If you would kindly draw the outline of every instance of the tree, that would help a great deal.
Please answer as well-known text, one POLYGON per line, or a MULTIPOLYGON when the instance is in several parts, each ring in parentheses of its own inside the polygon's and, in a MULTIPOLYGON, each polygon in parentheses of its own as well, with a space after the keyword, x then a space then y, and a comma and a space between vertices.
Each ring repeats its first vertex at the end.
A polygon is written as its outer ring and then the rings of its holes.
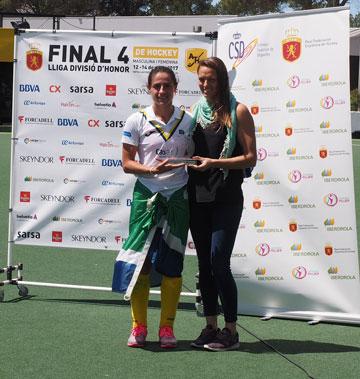
POLYGON ((150 0, 148 5, 147 14, 152 15, 199 15, 214 14, 215 10, 212 4, 212 0, 177 0, 169 2, 165 2, 162 0, 150 0))
POLYGON ((347 0, 288 0, 287 2, 289 6, 295 10, 304 10, 318 8, 330 7, 334 7, 342 5, 344 5, 349 1, 347 0))
POLYGON ((358 15, 350 15, 350 26, 353 27, 360 27, 360 13, 356 14, 358 15))
POLYGON ((255 0, 251 1, 243 0, 221 0, 217 6, 217 13, 221 14, 244 15, 254 15, 267 13, 274 12, 280 12, 283 1, 279 0, 255 0))

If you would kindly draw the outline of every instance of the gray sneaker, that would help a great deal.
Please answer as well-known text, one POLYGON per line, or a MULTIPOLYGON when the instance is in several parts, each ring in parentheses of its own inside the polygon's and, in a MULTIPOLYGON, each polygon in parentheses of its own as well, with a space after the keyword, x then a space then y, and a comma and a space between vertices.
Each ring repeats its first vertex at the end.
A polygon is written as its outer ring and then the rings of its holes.
POLYGON ((214 341, 214 340, 219 332, 220 334, 220 329, 216 329, 211 326, 212 325, 207 325, 201 332, 201 333, 198 338, 193 341, 190 345, 193 347, 198 348, 203 348, 205 344, 208 344, 214 341))
POLYGON ((208 350, 215 351, 223 351, 236 350, 240 347, 239 340, 239 336, 237 332, 234 336, 233 336, 228 328, 224 328, 220 333, 218 333, 214 341, 210 343, 204 345, 204 348, 208 350))

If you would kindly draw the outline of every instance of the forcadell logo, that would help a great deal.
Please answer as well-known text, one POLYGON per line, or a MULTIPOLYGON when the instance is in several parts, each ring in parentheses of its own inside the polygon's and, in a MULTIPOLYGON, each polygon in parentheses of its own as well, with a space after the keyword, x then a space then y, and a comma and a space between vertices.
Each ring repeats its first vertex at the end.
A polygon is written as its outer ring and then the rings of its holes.
POLYGON ((292 272, 292 276, 297 279, 304 279, 306 277, 307 273, 307 269, 305 267, 301 266, 296 266, 298 267, 293 268, 292 272))
POLYGON ((121 242, 122 241, 122 237, 120 235, 116 235, 114 238, 117 244, 121 242))
POLYGON ((32 93, 36 92, 40 92, 40 88, 39 85, 35 84, 19 84, 19 92, 32 93))

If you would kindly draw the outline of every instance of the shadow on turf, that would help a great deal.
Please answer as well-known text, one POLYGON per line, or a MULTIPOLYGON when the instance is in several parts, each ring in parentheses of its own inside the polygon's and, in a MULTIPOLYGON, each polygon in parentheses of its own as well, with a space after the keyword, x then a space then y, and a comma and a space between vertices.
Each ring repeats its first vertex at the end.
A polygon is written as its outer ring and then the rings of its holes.
MULTIPOLYGON (((359 347, 312 341, 303 341, 272 339, 264 341, 272 346, 283 354, 326 353, 335 353, 360 351, 359 347)), ((158 353, 173 353, 187 351, 210 352, 204 349, 193 348, 190 346, 191 340, 178 340, 178 346, 174 349, 166 349, 160 348, 158 341, 148 341, 143 350, 158 353)), ((260 341, 258 342, 242 342, 239 349, 233 352, 257 354, 276 353, 260 341)))

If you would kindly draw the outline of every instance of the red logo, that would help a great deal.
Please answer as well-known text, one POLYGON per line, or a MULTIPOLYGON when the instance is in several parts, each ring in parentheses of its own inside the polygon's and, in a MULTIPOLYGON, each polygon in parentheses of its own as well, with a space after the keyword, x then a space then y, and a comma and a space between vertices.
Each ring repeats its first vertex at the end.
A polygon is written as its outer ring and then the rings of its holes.
POLYGON ((295 221, 291 221, 289 224, 289 230, 292 232, 296 232, 297 230, 297 223, 295 221))
POLYGON ((319 153, 320 158, 325 159, 327 157, 328 153, 326 148, 325 147, 321 147, 323 148, 320 148, 319 153))
POLYGON ((28 191, 21 191, 20 194, 20 202, 25 202, 30 203, 30 192, 28 191))
POLYGON ((259 106, 255 104, 253 105, 252 105, 250 109, 252 114, 255 115, 257 115, 259 112, 259 106))
POLYGON ((291 38, 284 39, 282 42, 282 54, 284 59, 289 62, 292 62, 296 60, 300 57, 301 53, 301 38, 297 37, 289 37, 291 38))
POLYGON ((29 70, 35 71, 39 70, 42 66, 43 60, 42 54, 43 55, 42 51, 41 51, 35 47, 32 47, 31 49, 26 52, 26 64, 29 70))
POLYGON ((292 127, 289 127, 285 128, 285 135, 287 136, 291 136, 293 132, 293 131, 292 127))
POLYGON ((256 209, 260 209, 261 207, 261 201, 260 199, 257 199, 253 200, 253 208, 256 209))
POLYGON ((62 242, 62 231, 52 231, 52 242, 62 242))
POLYGON ((65 156, 60 156, 59 158, 61 162, 62 164, 65 158, 65 156))
POLYGON ((107 84, 106 87, 106 96, 116 96, 116 85, 111 85, 107 84))
POLYGON ((18 116, 18 121, 19 119, 20 123, 23 123, 25 118, 24 116, 18 116))
POLYGON ((118 235, 117 235, 114 237, 117 244, 121 242, 122 241, 122 237, 118 235))
POLYGON ((100 120, 96 120, 90 119, 88 121, 88 126, 91 127, 99 127, 100 125, 100 120))
POLYGON ((331 245, 326 245, 324 249, 324 251, 326 255, 331 256, 333 253, 333 249, 331 245))
POLYGON ((91 196, 89 195, 85 195, 84 198, 86 202, 86 203, 90 200, 91 196))
POLYGON ((49 87, 49 91, 52 93, 58 93, 62 92, 60 90, 60 85, 50 85, 49 87))

